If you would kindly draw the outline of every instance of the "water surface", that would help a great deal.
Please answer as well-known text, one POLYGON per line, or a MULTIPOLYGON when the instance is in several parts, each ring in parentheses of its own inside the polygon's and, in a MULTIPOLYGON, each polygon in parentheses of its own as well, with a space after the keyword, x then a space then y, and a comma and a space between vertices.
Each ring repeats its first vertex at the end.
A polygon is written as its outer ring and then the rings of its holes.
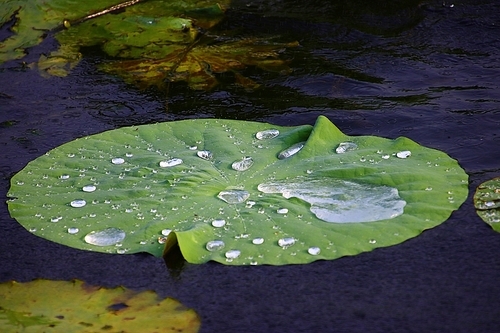
MULTIPOLYGON (((63 143, 85 135, 123 126, 181 119, 211 117, 264 121, 279 125, 313 124, 318 115, 324 114, 349 136, 365 134, 394 138, 404 135, 424 145, 442 150, 458 160, 470 176, 471 192, 483 181, 500 175, 500 3, 496 1, 357 1, 260 1, 237 0, 215 33, 230 30, 241 36, 276 36, 276 40, 284 42, 299 41, 300 47, 286 49, 282 54, 292 70, 289 74, 271 73, 251 67, 242 73, 262 85, 260 89, 248 91, 236 85, 231 75, 222 76, 220 85, 209 91, 192 91, 182 84, 170 85, 168 92, 153 89, 141 91, 97 70, 95 65, 103 60, 98 52, 87 50, 83 62, 66 78, 43 78, 34 71, 23 68, 22 61, 13 61, 0 66, 0 167, 2 195, 5 199, 10 177, 32 159, 63 143)), ((470 199, 442 225, 400 245, 333 261, 286 267, 226 267, 218 264, 186 265, 176 277, 169 274, 162 261, 147 255, 114 256, 69 249, 33 236, 9 217, 5 203, 0 209, 0 281, 15 280, 26 281, 35 278, 66 279, 78 278, 94 284, 156 290, 164 296, 173 296, 198 311, 202 318, 202 332, 449 332, 494 331, 500 327, 500 286, 499 236, 477 217, 470 199)), ((35 62, 39 55, 56 47, 54 40, 49 39, 33 49, 23 61, 35 62)), ((6 26, 1 28, 0 39, 8 33, 6 26)))

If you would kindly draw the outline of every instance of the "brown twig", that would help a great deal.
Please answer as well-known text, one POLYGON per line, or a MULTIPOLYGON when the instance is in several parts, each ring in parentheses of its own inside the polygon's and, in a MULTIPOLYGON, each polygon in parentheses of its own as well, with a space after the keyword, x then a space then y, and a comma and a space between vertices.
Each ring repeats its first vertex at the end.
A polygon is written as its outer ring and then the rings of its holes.
POLYGON ((129 7, 138 3, 148 1, 146 0, 130 0, 107 8, 95 13, 91 14, 88 15, 84 17, 73 21, 65 20, 63 22, 62 27, 64 28, 68 28, 72 25, 80 24, 81 23, 94 18, 110 13, 120 10, 124 8, 129 7))

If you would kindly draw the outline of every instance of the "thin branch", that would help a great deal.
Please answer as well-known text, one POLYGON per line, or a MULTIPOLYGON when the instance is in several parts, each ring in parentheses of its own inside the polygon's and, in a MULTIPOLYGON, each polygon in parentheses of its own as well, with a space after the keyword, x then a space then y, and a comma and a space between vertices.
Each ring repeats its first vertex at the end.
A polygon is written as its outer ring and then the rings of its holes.
POLYGON ((88 15, 84 17, 73 21, 65 20, 64 20, 61 28, 68 28, 72 25, 74 25, 82 23, 86 21, 106 14, 115 12, 124 8, 129 7, 138 3, 148 1, 146 0, 130 0, 107 8, 95 13, 91 14, 88 15))

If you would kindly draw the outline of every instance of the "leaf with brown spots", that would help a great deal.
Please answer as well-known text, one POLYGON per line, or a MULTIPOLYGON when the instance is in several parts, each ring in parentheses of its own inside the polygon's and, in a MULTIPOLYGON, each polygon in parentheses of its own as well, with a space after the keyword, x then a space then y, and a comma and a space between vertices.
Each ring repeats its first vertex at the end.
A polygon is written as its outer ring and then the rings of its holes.
POLYGON ((39 279, 30 282, 20 283, 14 281, 0 284, 0 325, 2 333, 57 332, 71 333, 112 332, 130 333, 153 332, 198 332, 200 325, 200 320, 194 310, 185 308, 176 300, 169 298, 161 300, 155 292, 151 291, 136 292, 122 287, 110 289, 101 287, 89 286, 80 280, 68 281, 55 281, 39 279))

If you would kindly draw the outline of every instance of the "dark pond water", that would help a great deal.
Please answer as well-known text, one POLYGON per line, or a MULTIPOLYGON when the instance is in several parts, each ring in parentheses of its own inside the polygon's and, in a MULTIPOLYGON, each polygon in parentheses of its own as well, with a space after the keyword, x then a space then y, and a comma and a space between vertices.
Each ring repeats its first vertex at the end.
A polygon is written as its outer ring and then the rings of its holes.
MULTIPOLYGON (((213 117, 262 121, 283 125, 313 124, 318 115, 325 115, 348 135, 366 134, 392 138, 406 136, 424 145, 442 150, 458 160, 469 175, 471 194, 481 182, 500 175, 500 1, 344 1, 249 1, 237 0, 219 30, 236 29, 240 35, 275 36, 282 42, 298 41, 301 47, 288 49, 282 56, 290 60, 291 74, 285 75, 250 69, 244 73, 263 86, 250 93, 228 81, 207 92, 191 91, 181 84, 172 85, 167 93, 156 90, 140 91, 96 70, 100 57, 92 51, 68 78, 43 78, 33 71, 23 69, 19 60, 0 66, 0 187, 4 201, 9 185, 9 178, 31 160, 61 144, 82 136, 124 126, 189 118, 213 117)), ((27 281, 35 278, 62 279, 78 278, 92 284, 156 290, 161 296, 172 296, 198 312, 202 319, 202 332, 493 332, 500 329, 500 236, 475 215, 471 196, 444 224, 402 244, 332 261, 316 262, 308 265, 277 267, 228 267, 218 264, 186 265, 179 271, 169 272, 162 260, 146 255, 107 255, 74 250, 35 237, 10 218, 5 204, 0 205, 0 282, 11 280, 27 281)), ((56 43, 47 39, 42 45, 31 50, 25 61, 32 61, 56 43)))

